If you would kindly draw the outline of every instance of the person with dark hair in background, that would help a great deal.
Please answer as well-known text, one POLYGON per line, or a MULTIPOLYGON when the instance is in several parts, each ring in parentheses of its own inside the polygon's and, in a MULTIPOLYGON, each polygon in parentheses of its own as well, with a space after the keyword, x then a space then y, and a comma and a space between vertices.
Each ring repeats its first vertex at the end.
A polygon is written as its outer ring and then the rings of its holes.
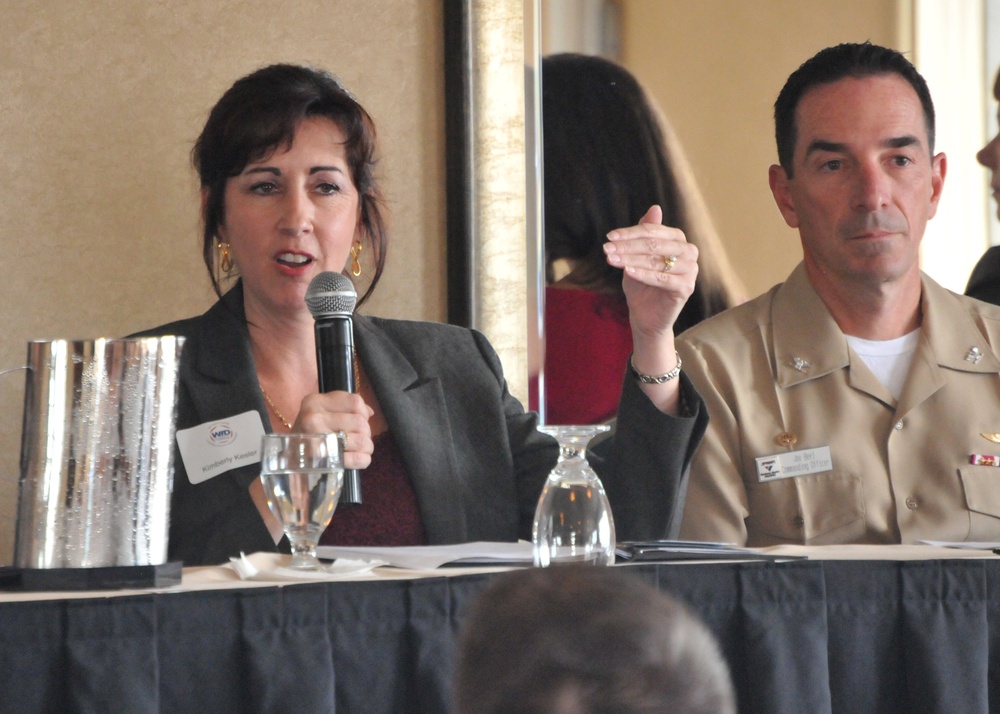
MULTIPOLYGON (((992 246, 986 250, 972 271, 964 294, 1000 306, 1000 246, 992 246)), ((997 214, 1000 218, 1000 132, 977 153, 978 162, 991 171, 991 185, 993 196, 998 202, 997 214)), ((1000 101, 1000 72, 998 72, 993 86, 993 98, 1000 101)), ((1000 108, 997 115, 1000 117, 1000 108)))
POLYGON ((819 52, 789 77, 774 106, 779 165, 769 167, 770 190, 787 224, 798 229, 804 260, 785 281, 765 294, 689 330, 678 341, 685 368, 706 401, 712 422, 694 462, 682 529, 685 538, 754 545, 1000 540, 1000 496, 996 439, 1000 441, 1000 308, 945 290, 919 269, 919 247, 927 223, 935 214, 946 175, 946 155, 934 153, 934 108, 925 80, 900 52, 865 42, 839 45, 819 52))
MULTIPOLYGON (((162 326, 146 334, 184 334, 168 556, 190 565, 223 562, 241 552, 287 550, 287 541, 267 506, 254 453, 262 432, 346 433, 345 468, 362 469, 363 504, 338 508, 320 543, 355 545, 407 545, 529 538, 536 501, 559 452, 556 440, 535 430, 537 419, 509 394, 498 357, 481 333, 456 326, 353 315, 357 392, 319 393, 314 319, 303 300, 309 283, 321 271, 342 273, 361 286, 359 306, 373 292, 383 271, 388 243, 382 193, 374 173, 377 151, 373 119, 349 92, 328 72, 278 63, 238 79, 213 108, 192 154, 201 181, 204 262, 220 299, 205 315, 162 326), (228 461, 206 445, 220 423, 229 425, 228 461)), ((707 420, 699 397, 682 375, 676 380, 673 325, 695 284, 695 250, 678 230, 634 226, 620 229, 612 258, 631 272, 630 318, 642 339, 635 340, 634 366, 662 378, 651 381, 630 380, 624 384, 616 434, 591 452, 591 460, 604 482, 622 538, 661 538, 677 532, 686 469, 707 420), (677 257, 668 281, 662 266, 677 257)))
POLYGON ((621 569, 580 566, 522 570, 500 577, 475 600, 461 632, 455 678, 455 714, 663 714, 736 714, 735 697, 726 663, 712 634, 684 605, 621 569))
POLYGON ((662 223, 682 230, 690 243, 698 247, 699 274, 695 289, 674 325, 676 334, 738 302, 740 291, 675 134, 631 73, 619 65, 598 57, 575 54, 556 54, 542 59, 542 106, 544 161, 544 228, 546 260, 544 392, 546 423, 560 424, 600 423, 613 417, 633 344, 621 268, 609 264, 603 249, 610 230, 633 223, 654 204, 662 210, 662 223))

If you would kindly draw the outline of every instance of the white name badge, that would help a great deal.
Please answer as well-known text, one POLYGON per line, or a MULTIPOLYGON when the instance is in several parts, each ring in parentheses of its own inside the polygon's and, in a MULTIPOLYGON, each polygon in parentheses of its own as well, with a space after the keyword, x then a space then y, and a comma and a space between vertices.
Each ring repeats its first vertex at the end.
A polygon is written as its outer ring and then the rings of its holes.
POLYGON ((189 480, 193 484, 198 484, 219 474, 241 466, 260 462, 260 451, 264 428, 259 413, 252 410, 233 416, 175 432, 178 446, 189 480))
POLYGON ((763 483, 779 479, 790 478, 829 471, 833 469, 829 446, 824 446, 755 458, 759 482, 763 483))

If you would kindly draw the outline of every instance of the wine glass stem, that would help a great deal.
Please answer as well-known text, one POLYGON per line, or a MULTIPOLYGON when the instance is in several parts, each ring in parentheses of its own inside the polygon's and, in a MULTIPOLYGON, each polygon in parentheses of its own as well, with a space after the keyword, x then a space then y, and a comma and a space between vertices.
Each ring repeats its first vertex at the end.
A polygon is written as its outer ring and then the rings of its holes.
POLYGON ((316 555, 316 547, 308 541, 301 541, 299 542, 291 541, 291 557, 290 567, 301 569, 313 569, 318 567, 318 561, 316 555))

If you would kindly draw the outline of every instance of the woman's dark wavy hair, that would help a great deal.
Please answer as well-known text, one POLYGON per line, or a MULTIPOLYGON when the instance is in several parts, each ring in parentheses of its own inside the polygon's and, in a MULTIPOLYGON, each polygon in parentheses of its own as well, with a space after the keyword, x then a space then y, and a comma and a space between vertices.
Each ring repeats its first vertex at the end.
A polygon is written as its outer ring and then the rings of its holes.
POLYGON ((323 117, 335 123, 346 136, 345 148, 351 179, 358 190, 363 238, 370 243, 368 253, 374 266, 373 276, 357 304, 362 304, 372 293, 384 270, 387 242, 383 195, 374 175, 377 144, 374 122, 366 111, 335 77, 323 70, 288 64, 275 64, 260 69, 236 81, 211 110, 208 120, 192 151, 192 161, 198 173, 203 193, 203 258, 215 292, 221 296, 222 290, 215 271, 217 234, 225 215, 224 195, 227 181, 242 172, 249 163, 262 159, 279 147, 291 145, 297 127, 304 118, 323 117))
POLYGON ((699 197, 695 201, 693 179, 680 166, 680 150, 663 119, 633 75, 617 64, 598 57, 565 52, 542 59, 542 100, 544 175, 544 220, 548 283, 553 283, 552 262, 566 257, 578 263, 571 280, 580 287, 606 293, 617 307, 613 311, 624 320, 627 313, 620 269, 608 266, 602 247, 610 230, 635 224, 654 203, 662 207, 664 224, 680 228, 700 250, 699 263, 701 268, 695 289, 675 325, 677 333, 735 304, 737 285, 699 197))

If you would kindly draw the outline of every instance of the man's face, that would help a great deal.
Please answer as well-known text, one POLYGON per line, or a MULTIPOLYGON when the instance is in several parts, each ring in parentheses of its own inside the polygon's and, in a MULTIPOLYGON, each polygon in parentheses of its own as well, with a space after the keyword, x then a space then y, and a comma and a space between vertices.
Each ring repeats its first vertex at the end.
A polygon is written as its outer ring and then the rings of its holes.
POLYGON ((861 78, 848 78, 811 88, 802 97, 795 113, 797 134, 793 157, 793 178, 788 178, 781 166, 771 166, 770 183, 778 207, 789 226, 799 229, 809 278, 838 284, 879 285, 904 278, 919 279, 918 248, 928 220, 934 215, 943 184, 946 165, 944 154, 931 157, 921 104, 916 93, 906 80, 895 73, 861 78))

